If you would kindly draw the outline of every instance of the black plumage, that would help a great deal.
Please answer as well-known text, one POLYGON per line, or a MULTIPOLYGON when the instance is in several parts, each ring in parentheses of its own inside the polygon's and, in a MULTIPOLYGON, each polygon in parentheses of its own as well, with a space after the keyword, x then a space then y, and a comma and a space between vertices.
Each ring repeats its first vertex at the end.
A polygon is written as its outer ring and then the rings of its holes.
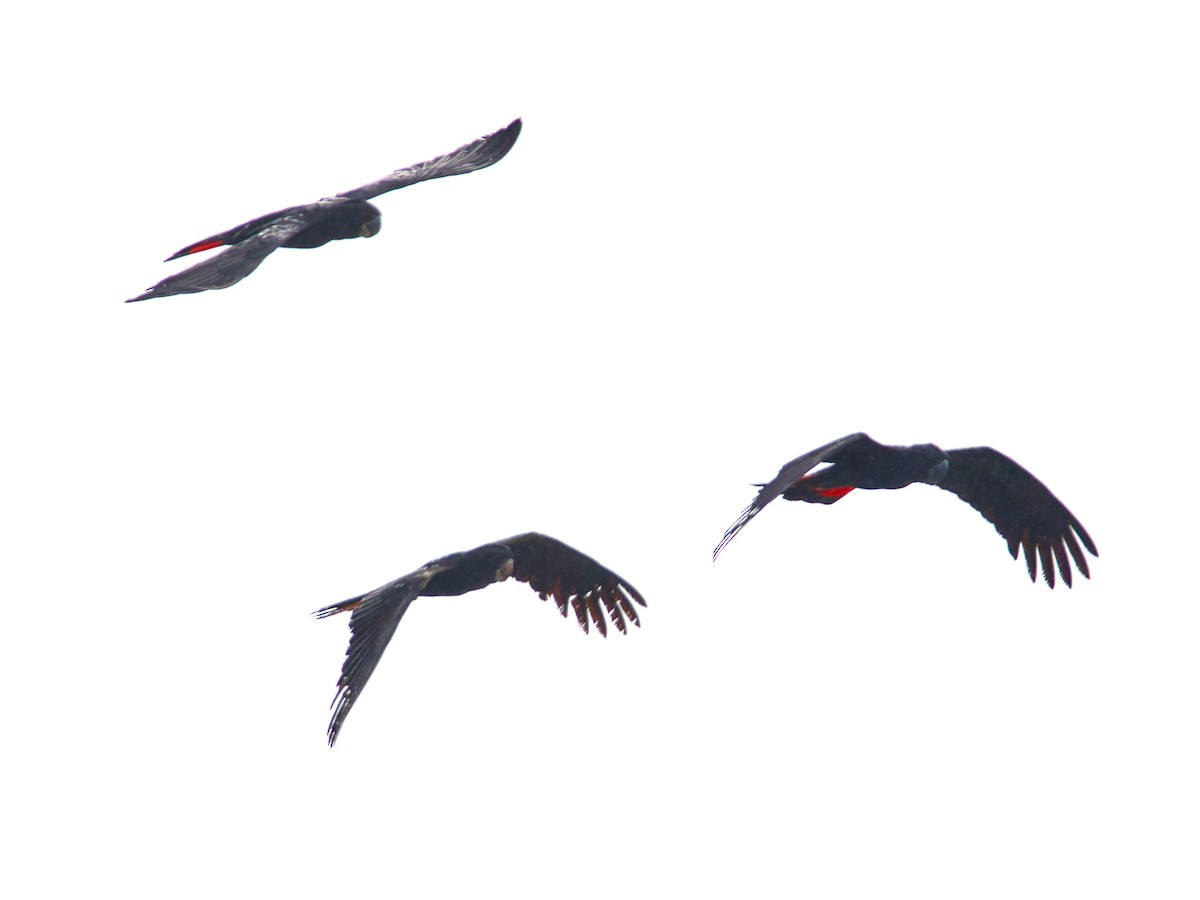
POLYGON ((1098 556, 1096 545, 1078 520, 1041 481, 1010 458, 987 446, 945 451, 935 445, 894 446, 882 445, 861 432, 837 439, 787 463, 773 480, 761 486, 759 494, 725 533, 712 554, 714 559, 742 528, 775 498, 831 505, 854 489, 893 490, 924 482, 952 492, 980 512, 1005 539, 1014 560, 1022 549, 1031 580, 1036 581, 1039 558, 1044 580, 1052 589, 1055 585, 1055 566, 1068 587, 1072 585, 1071 559, 1084 577, 1091 577, 1081 544, 1094 556, 1098 556), (807 474, 823 462, 828 467, 807 474))
POLYGON ((414 571, 368 593, 317 610, 313 615, 322 618, 350 611, 351 638, 332 707, 334 711, 326 733, 332 747, 349 712, 365 686, 410 604, 419 596, 455 596, 474 591, 510 577, 528 584, 545 600, 552 597, 564 618, 571 607, 583 632, 589 632, 589 621, 605 637, 609 619, 619 632, 626 633, 628 623, 641 627, 634 603, 645 606, 645 600, 631 584, 590 557, 549 536, 530 532, 433 560, 414 571))
POLYGON ((230 248, 215 256, 166 278, 127 302, 134 302, 159 297, 226 288, 240 281, 256 269, 269 254, 279 247, 317 248, 333 240, 375 236, 381 229, 381 212, 367 200, 373 197, 423 181, 467 173, 493 165, 511 150, 521 130, 521 120, 517 119, 505 128, 469 143, 448 154, 395 171, 385 177, 335 196, 269 213, 189 245, 171 255, 167 261, 222 246, 230 248))

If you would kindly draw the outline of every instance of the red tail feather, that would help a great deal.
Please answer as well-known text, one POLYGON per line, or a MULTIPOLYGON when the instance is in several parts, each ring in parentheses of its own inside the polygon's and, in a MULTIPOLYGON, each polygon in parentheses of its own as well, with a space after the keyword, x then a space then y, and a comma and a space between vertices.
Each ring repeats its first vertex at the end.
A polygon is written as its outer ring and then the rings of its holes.
POLYGON ((179 258, 183 256, 205 251, 217 247, 226 245, 225 241, 211 239, 195 243, 178 251, 165 261, 170 261, 179 258))
POLYGON ((214 240, 207 240, 190 246, 181 252, 184 254, 191 254, 207 250, 224 245, 224 241, 214 240))
POLYGON ((814 488, 812 492, 823 497, 830 498, 835 500, 843 497, 855 489, 853 486, 834 486, 823 488, 814 488))

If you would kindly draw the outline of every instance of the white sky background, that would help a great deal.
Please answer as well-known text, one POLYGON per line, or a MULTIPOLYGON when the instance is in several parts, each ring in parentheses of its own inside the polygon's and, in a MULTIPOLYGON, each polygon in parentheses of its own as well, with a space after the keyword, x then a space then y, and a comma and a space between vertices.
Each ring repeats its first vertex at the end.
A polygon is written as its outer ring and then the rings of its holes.
POLYGON ((1193 897, 1200 891, 1197 606, 1193 557, 1197 172, 1197 31, 1188 4, 776 4, 372 4, 28 7, 9 22, 6 57, 6 300, 0 336, 6 459, 3 495, 6 875, 21 897, 161 896, 652 897, 1193 897), (948 492, 857 493, 831 508, 775 503, 711 565, 710 550, 762 481, 800 452, 857 429, 885 442, 996 446, 1041 477, 1087 526, 1103 554, 1073 591, 1032 584, 989 524, 948 492), (367 590, 442 554, 528 530, 557 535, 629 578, 651 603, 632 637, 586 637, 520 583, 413 605, 333 752, 324 731, 348 635, 345 619, 315 622, 309 611, 367 590), (183 264, 159 262, 178 247, 262 213, 347 189, 495 130, 521 115, 526 128, 511 155, 491 170, 385 194, 380 236, 276 254, 231 290, 122 304, 183 264))

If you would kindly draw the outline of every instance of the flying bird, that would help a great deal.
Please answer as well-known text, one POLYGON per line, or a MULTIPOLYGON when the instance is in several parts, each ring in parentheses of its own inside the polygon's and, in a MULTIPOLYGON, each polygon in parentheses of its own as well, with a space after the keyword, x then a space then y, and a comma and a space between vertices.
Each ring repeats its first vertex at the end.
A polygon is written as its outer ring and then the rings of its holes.
POLYGON ((549 536, 530 532, 433 560, 414 571, 368 593, 317 610, 312 614, 319 619, 350 611, 351 638, 331 708, 335 709, 327 730, 329 745, 333 746, 345 720, 373 672, 409 605, 419 596, 456 596, 475 591, 511 577, 529 584, 543 600, 553 597, 563 618, 571 607, 583 632, 589 632, 589 619, 603 637, 607 635, 607 621, 601 606, 617 630, 626 634, 627 620, 641 627, 633 602, 645 607, 646 601, 631 584, 590 557, 549 536))
POLYGON ((511 150, 521 130, 521 120, 517 119, 503 129, 475 140, 450 153, 401 169, 368 184, 312 203, 291 207, 264 215, 189 245, 168 257, 167 261, 222 246, 230 248, 215 256, 164 279, 127 302, 143 301, 152 298, 227 288, 252 273, 269 254, 279 247, 314 248, 335 240, 375 236, 381 229, 381 211, 367 200, 422 181, 467 173, 493 165, 511 150))
POLYGON ((713 552, 713 559, 770 502, 781 495, 785 500, 832 504, 856 488, 868 490, 895 490, 918 482, 934 485, 955 494, 982 514, 1006 541, 1014 560, 1022 548, 1031 581, 1036 581, 1039 557, 1045 582, 1053 589, 1055 582, 1054 562, 1068 588, 1073 584, 1068 552, 1082 576, 1091 578, 1081 542, 1093 556, 1099 556, 1095 544, 1077 518, 1037 478, 1013 460, 988 446, 945 451, 933 444, 890 446, 878 443, 864 433, 855 433, 825 444, 785 464, 774 480, 760 486, 759 494, 724 535, 713 552), (830 465, 812 474, 807 474, 823 462, 830 465))

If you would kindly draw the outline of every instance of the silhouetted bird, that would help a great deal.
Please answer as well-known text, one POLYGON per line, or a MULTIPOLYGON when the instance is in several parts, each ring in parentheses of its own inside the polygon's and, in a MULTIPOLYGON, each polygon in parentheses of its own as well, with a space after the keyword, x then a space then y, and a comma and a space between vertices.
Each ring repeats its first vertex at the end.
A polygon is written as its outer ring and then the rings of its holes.
POLYGON ((529 584, 544 601, 552 596, 564 618, 570 605, 584 633, 589 632, 589 618, 601 635, 607 635, 607 624, 601 605, 619 632, 626 633, 627 619, 640 628, 640 622, 632 601, 645 607, 645 601, 632 585, 593 559, 552 537, 530 532, 433 560, 411 573, 363 595, 318 610, 313 614, 320 619, 350 610, 351 639, 333 703, 334 712, 327 731, 330 747, 334 744, 343 723, 371 675, 409 605, 419 596, 453 596, 475 591, 510 577, 529 584))
POLYGON ((1084 577, 1090 577, 1087 562, 1079 542, 1094 556, 1098 556, 1096 546, 1079 521, 1042 482, 1010 458, 987 446, 945 451, 932 444, 889 446, 880 444, 861 432, 830 442, 787 463, 773 480, 762 486, 758 495, 725 534, 713 552, 713 560, 743 527, 776 497, 822 504, 833 504, 854 489, 899 489, 920 481, 952 492, 978 510, 1006 540, 1014 560, 1022 547, 1031 580, 1035 581, 1039 556, 1046 584, 1055 587, 1054 560, 1068 588, 1073 582, 1067 551, 1084 577), (811 475, 807 474, 820 463, 831 464, 811 475))
POLYGON ((375 236, 381 229, 381 211, 367 200, 381 194, 427 180, 467 173, 493 165, 511 150, 521 130, 521 120, 517 119, 505 128, 467 144, 450 153, 394 172, 378 180, 330 198, 273 212, 192 244, 174 253, 167 261, 221 246, 231 245, 229 249, 205 261, 166 278, 126 303, 158 297, 226 288, 245 278, 271 253, 279 247, 314 248, 335 240, 375 236))

